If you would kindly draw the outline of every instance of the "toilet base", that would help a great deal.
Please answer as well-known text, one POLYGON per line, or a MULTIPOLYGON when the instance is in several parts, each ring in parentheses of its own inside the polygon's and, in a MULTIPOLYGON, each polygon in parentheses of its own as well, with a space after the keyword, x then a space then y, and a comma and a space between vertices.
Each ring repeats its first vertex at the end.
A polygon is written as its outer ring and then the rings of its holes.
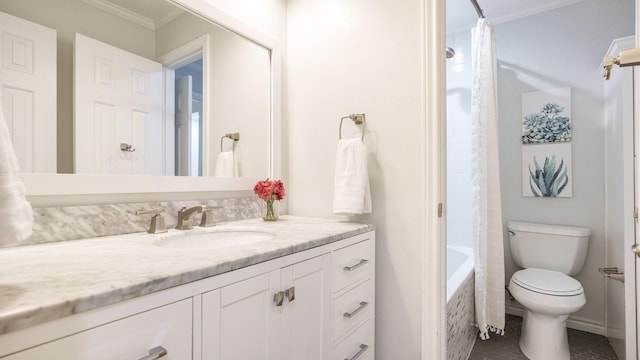
POLYGON ((568 315, 555 316, 535 313, 525 309, 522 326, 522 330, 519 343, 521 351, 531 360, 569 360, 570 356, 567 336, 566 321, 568 315))

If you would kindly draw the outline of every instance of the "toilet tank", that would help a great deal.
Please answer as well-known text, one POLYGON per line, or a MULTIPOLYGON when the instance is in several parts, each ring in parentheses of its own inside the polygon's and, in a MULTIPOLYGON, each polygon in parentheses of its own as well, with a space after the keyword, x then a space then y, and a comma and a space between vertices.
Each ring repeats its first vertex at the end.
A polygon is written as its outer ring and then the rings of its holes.
POLYGON ((590 228, 510 221, 508 225, 511 253, 513 259, 517 265, 523 268, 535 268, 559 271, 568 275, 574 275, 580 272, 585 262, 588 246, 588 239, 591 233, 590 228))

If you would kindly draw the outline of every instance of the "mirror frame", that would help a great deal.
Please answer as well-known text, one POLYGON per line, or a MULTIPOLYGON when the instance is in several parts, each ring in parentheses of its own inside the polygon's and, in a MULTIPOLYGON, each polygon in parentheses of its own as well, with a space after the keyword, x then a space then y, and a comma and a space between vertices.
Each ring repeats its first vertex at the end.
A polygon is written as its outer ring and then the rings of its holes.
MULTIPOLYGON (((19 177, 25 184, 27 196, 34 206, 50 206, 61 204, 86 203, 89 196, 109 195, 109 202, 132 200, 132 194, 144 194, 153 195, 155 199, 163 198, 162 194, 189 193, 232 192, 252 191, 258 178, 226 178, 204 177, 169 176, 103 175, 20 173, 19 177), (48 197, 47 201, 39 201, 37 197, 48 197), (85 200, 72 200, 78 196, 85 197, 85 200), (118 194, 123 196, 120 201, 118 194)), ((282 86, 281 82, 282 66, 281 49, 276 39, 259 31, 205 0, 166 0, 193 12, 271 51, 271 91, 269 145, 269 178, 281 178, 281 147, 282 86)))

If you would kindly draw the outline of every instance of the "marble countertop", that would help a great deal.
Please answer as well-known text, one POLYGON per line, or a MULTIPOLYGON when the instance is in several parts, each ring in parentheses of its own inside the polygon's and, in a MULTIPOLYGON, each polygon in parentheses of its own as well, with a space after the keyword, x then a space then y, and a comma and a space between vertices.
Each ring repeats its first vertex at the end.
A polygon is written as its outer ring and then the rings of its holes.
POLYGON ((284 216, 274 222, 265 222, 260 219, 254 219, 230 222, 209 228, 195 227, 189 231, 171 230, 163 234, 140 233, 0 249, 0 334, 6 333, 151 293, 333 242, 373 230, 374 225, 326 219, 284 216), (156 246, 169 237, 207 232, 228 231, 232 230, 249 230, 269 232, 276 235, 273 239, 259 243, 206 250, 180 249, 156 246))

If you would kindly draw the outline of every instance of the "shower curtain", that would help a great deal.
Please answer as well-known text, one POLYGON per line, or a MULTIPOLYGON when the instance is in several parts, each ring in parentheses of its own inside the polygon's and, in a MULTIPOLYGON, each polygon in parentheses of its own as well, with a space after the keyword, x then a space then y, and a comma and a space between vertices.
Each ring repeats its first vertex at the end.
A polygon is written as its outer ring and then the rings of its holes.
POLYGON ((479 19, 476 28, 472 30, 472 80, 471 103, 472 138, 472 233, 474 244, 475 270, 475 297, 476 319, 480 332, 480 336, 483 340, 489 338, 489 332, 504 335, 505 311, 504 296, 505 276, 504 267, 503 234, 501 204, 497 128, 497 105, 495 43, 492 25, 485 19, 479 19))

